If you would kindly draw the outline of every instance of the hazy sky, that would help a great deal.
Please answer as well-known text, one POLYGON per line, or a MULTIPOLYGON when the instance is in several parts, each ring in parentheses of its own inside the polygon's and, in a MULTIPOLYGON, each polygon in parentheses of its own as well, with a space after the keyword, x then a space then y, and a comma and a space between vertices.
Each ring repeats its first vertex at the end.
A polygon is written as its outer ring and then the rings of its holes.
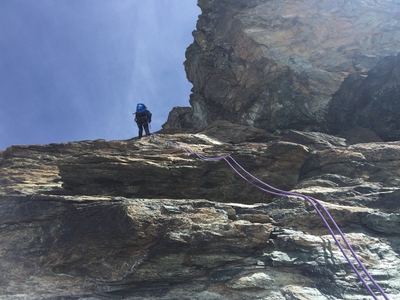
POLYGON ((42 144, 94 139, 127 139, 137 136, 137 128, 132 115, 138 102, 144 102, 153 114, 152 131, 160 130, 173 106, 189 106, 189 96, 192 85, 187 81, 183 66, 185 49, 193 42, 192 34, 200 11, 195 0, 57 0, 0 0, 0 151, 14 144, 42 144))

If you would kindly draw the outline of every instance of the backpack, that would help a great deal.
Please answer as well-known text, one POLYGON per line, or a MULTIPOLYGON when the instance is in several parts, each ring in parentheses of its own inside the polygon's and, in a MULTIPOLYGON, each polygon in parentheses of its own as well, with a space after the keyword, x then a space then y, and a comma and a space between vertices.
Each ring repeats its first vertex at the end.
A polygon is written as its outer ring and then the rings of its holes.
POLYGON ((138 113, 142 113, 146 111, 147 110, 146 106, 142 103, 138 103, 137 106, 136 112, 138 113))
POLYGON ((142 103, 138 103, 135 115, 136 115, 135 121, 139 124, 143 124, 150 123, 152 115, 150 111, 148 111, 146 106, 142 103))

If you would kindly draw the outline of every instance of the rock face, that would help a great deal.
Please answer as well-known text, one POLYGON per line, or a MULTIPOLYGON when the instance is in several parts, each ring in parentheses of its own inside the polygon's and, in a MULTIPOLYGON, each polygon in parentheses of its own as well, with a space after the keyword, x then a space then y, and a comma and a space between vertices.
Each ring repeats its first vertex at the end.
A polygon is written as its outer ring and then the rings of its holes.
POLYGON ((386 57, 377 63, 377 65, 369 71, 366 77, 361 76, 359 73, 355 73, 346 78, 340 88, 334 95, 328 106, 327 112, 325 116, 327 132, 334 134, 342 134, 357 126, 363 127, 376 132, 379 137, 386 141, 400 140, 400 53, 396 56, 392 56, 386 57))
POLYGON ((400 190, 399 186, 400 146, 399 137, 398 79, 400 39, 400 7, 395 1, 375 0, 282 0, 198 0, 202 12, 194 32, 194 43, 187 49, 185 66, 188 78, 193 84, 190 106, 173 108, 163 130, 150 138, 121 141, 87 141, 45 145, 13 146, 0 153, 0 299, 190 299, 205 300, 280 299, 400 299, 400 190), (374 287, 365 274, 359 279, 340 249, 349 256, 350 251, 331 220, 327 222, 334 232, 333 237, 320 217, 333 217, 360 260, 378 285, 374 287), (363 284, 363 280, 369 284, 373 298, 363 284), (327 133, 312 131, 322 127, 327 133))
MULTIPOLYGON (((288 129, 311 130, 319 129, 329 101, 349 74, 365 75, 381 58, 398 54, 400 47, 400 7, 396 1, 380 0, 329 0, 324 1, 310 0, 301 1, 293 0, 272 1, 264 0, 198 0, 202 12, 197 23, 197 29, 193 33, 194 41, 187 50, 185 65, 187 76, 193 87, 190 99, 191 109, 175 108, 163 128, 201 128, 221 119, 265 129, 271 132, 288 129)), ((385 140, 391 138, 383 136, 385 140)))
POLYGON ((184 151, 183 147, 209 157, 223 156, 229 154, 247 170, 260 179, 279 188, 316 197, 325 205, 368 270, 391 299, 400 298, 399 178, 400 142, 349 144, 344 139, 317 132, 287 131, 279 136, 273 136, 266 131, 219 121, 196 133, 160 133, 148 139, 120 141, 87 141, 48 145, 14 146, 0 153, 0 289, 0 299, 273 299, 368 299, 368 293, 347 263, 327 230, 310 204, 300 197, 279 197, 267 194, 247 183, 223 161, 204 161, 184 151))

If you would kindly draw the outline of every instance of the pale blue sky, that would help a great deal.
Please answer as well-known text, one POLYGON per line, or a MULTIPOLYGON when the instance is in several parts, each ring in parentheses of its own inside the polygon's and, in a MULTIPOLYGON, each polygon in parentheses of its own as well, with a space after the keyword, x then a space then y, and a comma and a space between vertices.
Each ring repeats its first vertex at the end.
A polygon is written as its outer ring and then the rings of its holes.
POLYGON ((185 49, 194 41, 191 33, 194 29, 200 12, 195 0, 36 0, 0 0, 0 151, 14 144, 42 144, 94 139, 127 139, 137 136, 137 128, 132 115, 138 102, 144 102, 153 113, 152 131, 160 130, 173 106, 189 106, 189 97, 192 86, 187 80, 183 65, 185 49))

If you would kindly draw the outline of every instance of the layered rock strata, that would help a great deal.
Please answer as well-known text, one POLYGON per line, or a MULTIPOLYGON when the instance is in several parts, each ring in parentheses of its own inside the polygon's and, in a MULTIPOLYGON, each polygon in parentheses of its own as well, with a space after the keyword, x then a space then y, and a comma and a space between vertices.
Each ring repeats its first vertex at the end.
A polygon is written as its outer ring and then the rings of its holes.
POLYGON ((268 183, 281 188, 317 197, 328 209, 367 268, 392 300, 400 296, 399 268, 400 264, 398 165, 400 161, 400 143, 370 143, 347 145, 345 139, 314 132, 287 131, 283 136, 272 136, 265 131, 219 121, 198 133, 158 134, 149 139, 118 141, 87 141, 59 144, 10 147, 0 154, 0 299, 255 299, 368 299, 368 294, 349 266, 313 209, 304 199, 293 197, 272 197, 246 183, 223 162, 203 161, 175 146, 171 140, 200 154, 213 157, 229 154, 254 175, 268 183))

